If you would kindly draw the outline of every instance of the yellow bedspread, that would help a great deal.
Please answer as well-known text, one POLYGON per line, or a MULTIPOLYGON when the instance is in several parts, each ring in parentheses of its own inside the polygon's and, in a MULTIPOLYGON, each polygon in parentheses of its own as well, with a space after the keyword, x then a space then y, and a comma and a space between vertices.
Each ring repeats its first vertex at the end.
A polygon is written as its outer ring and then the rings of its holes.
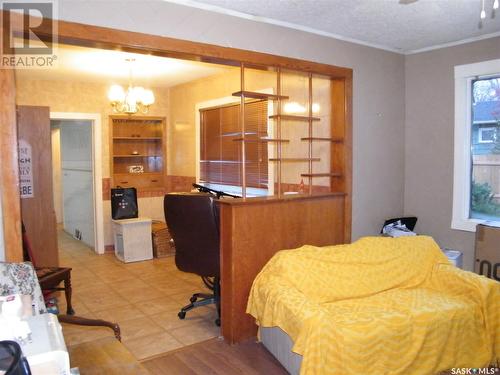
POLYGON ((500 360, 500 283, 459 269, 450 264, 431 237, 418 236, 398 238, 367 237, 349 245, 321 247, 305 246, 298 249, 281 251, 272 258, 255 279, 246 311, 256 318, 257 324, 264 327, 278 326, 286 332, 294 342, 293 351, 303 356, 300 374, 434 374, 451 368, 482 367, 500 360))

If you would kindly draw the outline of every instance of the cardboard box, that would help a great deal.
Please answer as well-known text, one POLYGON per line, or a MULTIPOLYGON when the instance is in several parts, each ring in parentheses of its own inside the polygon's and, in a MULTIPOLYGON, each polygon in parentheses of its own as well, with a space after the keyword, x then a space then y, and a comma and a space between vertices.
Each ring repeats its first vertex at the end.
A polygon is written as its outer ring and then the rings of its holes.
POLYGON ((476 227, 475 250, 475 264, 474 271, 479 274, 484 275, 495 280, 500 281, 500 227, 488 224, 480 224, 476 227))

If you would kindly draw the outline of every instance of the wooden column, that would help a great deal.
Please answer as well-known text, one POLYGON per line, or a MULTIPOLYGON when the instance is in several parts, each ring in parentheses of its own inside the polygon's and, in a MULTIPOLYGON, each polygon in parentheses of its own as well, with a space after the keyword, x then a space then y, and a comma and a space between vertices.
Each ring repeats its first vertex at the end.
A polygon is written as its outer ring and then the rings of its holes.
POLYGON ((245 312, 250 289, 255 277, 270 258, 279 250, 296 248, 306 244, 320 246, 344 243, 344 206, 345 194, 338 193, 308 196, 304 195, 261 198, 233 199, 220 199, 221 239, 221 288, 222 316, 222 334, 227 342, 233 344, 255 336, 257 329, 253 318, 245 312))
POLYGON ((331 172, 339 174, 339 177, 331 176, 331 191, 336 192, 346 192, 344 212, 345 218, 345 231, 344 235, 346 243, 351 242, 352 214, 352 83, 353 85, 352 76, 342 79, 331 79, 331 98, 332 102, 331 113, 331 136, 333 140, 339 140, 341 141, 332 143, 331 154, 331 172))
POLYGON ((0 185, 2 205, 3 231, 4 236, 5 256, 6 261, 13 262, 17 262, 22 261, 22 243, 20 213, 18 167, 17 132, 16 123, 15 94, 15 85, 14 70, 6 70, 0 69, 0 153, 1 157, 0 170, 0 185))

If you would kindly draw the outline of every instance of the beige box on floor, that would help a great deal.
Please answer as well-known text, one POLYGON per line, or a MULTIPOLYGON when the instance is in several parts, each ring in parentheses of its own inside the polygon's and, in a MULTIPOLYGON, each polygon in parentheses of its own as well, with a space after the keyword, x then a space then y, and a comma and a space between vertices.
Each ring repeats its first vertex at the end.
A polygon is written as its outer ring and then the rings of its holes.
POLYGON ((500 281, 500 227, 484 224, 480 224, 476 227, 475 250, 475 264, 474 271, 479 274, 484 275, 495 280, 500 281))
POLYGON ((114 243, 115 249, 115 256, 123 262, 132 262, 153 259, 151 235, 151 224, 152 220, 148 218, 135 218, 133 219, 113 220, 114 243))

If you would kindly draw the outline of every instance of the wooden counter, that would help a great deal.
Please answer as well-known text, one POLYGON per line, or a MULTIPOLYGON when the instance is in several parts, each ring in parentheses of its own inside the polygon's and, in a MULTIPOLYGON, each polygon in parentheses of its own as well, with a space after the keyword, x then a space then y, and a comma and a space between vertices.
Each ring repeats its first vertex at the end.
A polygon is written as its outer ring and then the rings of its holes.
POLYGON ((255 336, 257 328, 252 317, 245 312, 248 296, 254 278, 271 257, 279 250, 296 248, 306 244, 320 246, 350 242, 344 235, 345 217, 351 217, 344 212, 346 195, 342 193, 330 193, 319 195, 286 195, 279 197, 236 199, 220 199, 221 241, 221 270, 222 334, 227 342, 233 344, 255 336))

